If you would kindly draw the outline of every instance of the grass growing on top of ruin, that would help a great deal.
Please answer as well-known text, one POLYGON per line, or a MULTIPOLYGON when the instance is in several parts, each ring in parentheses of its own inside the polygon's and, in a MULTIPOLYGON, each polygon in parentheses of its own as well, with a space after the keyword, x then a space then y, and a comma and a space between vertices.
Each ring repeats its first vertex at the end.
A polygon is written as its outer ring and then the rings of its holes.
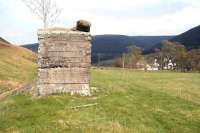
POLYGON ((56 132, 79 133, 103 133, 107 132, 122 133, 166 133, 170 132, 181 133, 199 133, 200 129, 200 74, 194 73, 154 72, 139 72, 135 71, 114 69, 110 70, 97 70, 92 70, 91 85, 98 88, 96 94, 91 97, 82 97, 76 96, 72 97, 64 94, 50 96, 43 98, 32 98, 29 96, 19 95, 10 97, 0 103, 0 132, 11 132, 15 131, 24 132, 56 132), (72 108, 81 105, 92 104, 97 102, 97 106, 93 106, 74 109, 72 108))

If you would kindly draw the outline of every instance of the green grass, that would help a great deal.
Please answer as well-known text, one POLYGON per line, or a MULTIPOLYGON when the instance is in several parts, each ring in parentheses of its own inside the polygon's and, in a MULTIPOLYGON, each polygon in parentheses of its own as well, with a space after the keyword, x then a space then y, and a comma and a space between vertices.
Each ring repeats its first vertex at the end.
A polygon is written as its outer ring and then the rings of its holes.
POLYGON ((30 133, 39 132, 43 133, 44 132, 61 133, 65 132, 70 133, 137 133, 200 133, 200 74, 194 73, 152 72, 142 72, 127 70, 100 70, 98 69, 91 72, 91 86, 94 86, 98 88, 98 92, 92 97, 82 97, 76 96, 72 97, 64 94, 50 96, 43 98, 33 98, 29 96, 21 95, 11 96, 2 102, 0 102, 0 132, 26 132, 30 133), (88 104, 98 102, 97 106, 93 106, 86 108, 72 109, 71 107, 88 104))

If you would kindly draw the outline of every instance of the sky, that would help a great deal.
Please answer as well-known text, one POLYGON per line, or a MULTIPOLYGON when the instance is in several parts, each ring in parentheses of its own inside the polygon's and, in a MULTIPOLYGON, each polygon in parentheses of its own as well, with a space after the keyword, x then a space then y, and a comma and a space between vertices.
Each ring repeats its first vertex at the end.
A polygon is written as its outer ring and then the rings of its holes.
MULTIPOLYGON (((199 15, 200 11, 200 0, 56 0, 59 7, 62 8, 62 12, 59 17, 57 23, 53 26, 60 27, 71 27, 75 26, 77 20, 82 19, 88 20, 92 23, 91 32, 92 35, 110 34, 117 34, 134 36, 147 35, 145 36, 162 35, 177 35, 190 29, 196 26, 200 25, 200 19, 199 15)), ((36 15, 31 12, 28 7, 24 4, 22 0, 0 0, 0 11, 1 15, 0 26, 0 36, 17 45, 33 43, 37 42, 37 30, 43 26, 42 21, 38 19, 36 15)))

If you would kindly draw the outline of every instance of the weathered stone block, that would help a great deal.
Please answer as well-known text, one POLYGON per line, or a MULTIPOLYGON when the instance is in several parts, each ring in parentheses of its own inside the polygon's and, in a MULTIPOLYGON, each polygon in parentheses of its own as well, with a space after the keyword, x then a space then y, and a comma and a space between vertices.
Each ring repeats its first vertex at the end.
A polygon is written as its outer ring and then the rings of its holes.
POLYGON ((75 68, 55 68, 39 69, 38 71, 39 73, 38 78, 39 76, 38 83, 41 84, 78 84, 87 84, 89 83, 89 79, 88 74, 89 76, 89 72, 88 68, 78 68, 73 67, 75 68))
POLYGON ((56 93, 70 93, 71 95, 75 94, 79 94, 83 96, 89 96, 90 94, 89 84, 39 84, 37 85, 39 94, 43 96, 56 93))
POLYGON ((46 95, 54 93, 65 92, 73 94, 76 93, 83 95, 90 95, 89 84, 89 78, 91 59, 91 37, 89 33, 82 32, 78 31, 72 31, 67 29, 59 28, 55 28, 53 29, 49 29, 39 30, 38 33, 39 47, 38 54, 38 79, 37 86, 39 91, 39 95, 46 95))

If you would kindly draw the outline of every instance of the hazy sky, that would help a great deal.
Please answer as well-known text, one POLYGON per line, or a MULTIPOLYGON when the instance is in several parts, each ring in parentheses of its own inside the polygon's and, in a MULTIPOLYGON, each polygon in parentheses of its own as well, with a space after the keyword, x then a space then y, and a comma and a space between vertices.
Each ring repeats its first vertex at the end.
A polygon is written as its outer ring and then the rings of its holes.
MULTIPOLYGON (((58 22, 57 21, 56 26, 63 26, 70 27, 74 26, 78 19, 85 19, 91 21, 92 25, 92 29, 91 33, 94 35, 101 34, 112 34, 135 35, 174 35, 179 34, 187 30, 200 24, 200 0, 57 0, 58 4, 63 10, 58 22)), ((1 15, 0 28, 0 36, 6 39, 11 42, 21 44, 32 43, 37 42, 37 34, 36 36, 37 29, 42 27, 41 21, 37 19, 35 15, 31 13, 24 3, 20 0, 0 0, 0 11, 1 15)))

